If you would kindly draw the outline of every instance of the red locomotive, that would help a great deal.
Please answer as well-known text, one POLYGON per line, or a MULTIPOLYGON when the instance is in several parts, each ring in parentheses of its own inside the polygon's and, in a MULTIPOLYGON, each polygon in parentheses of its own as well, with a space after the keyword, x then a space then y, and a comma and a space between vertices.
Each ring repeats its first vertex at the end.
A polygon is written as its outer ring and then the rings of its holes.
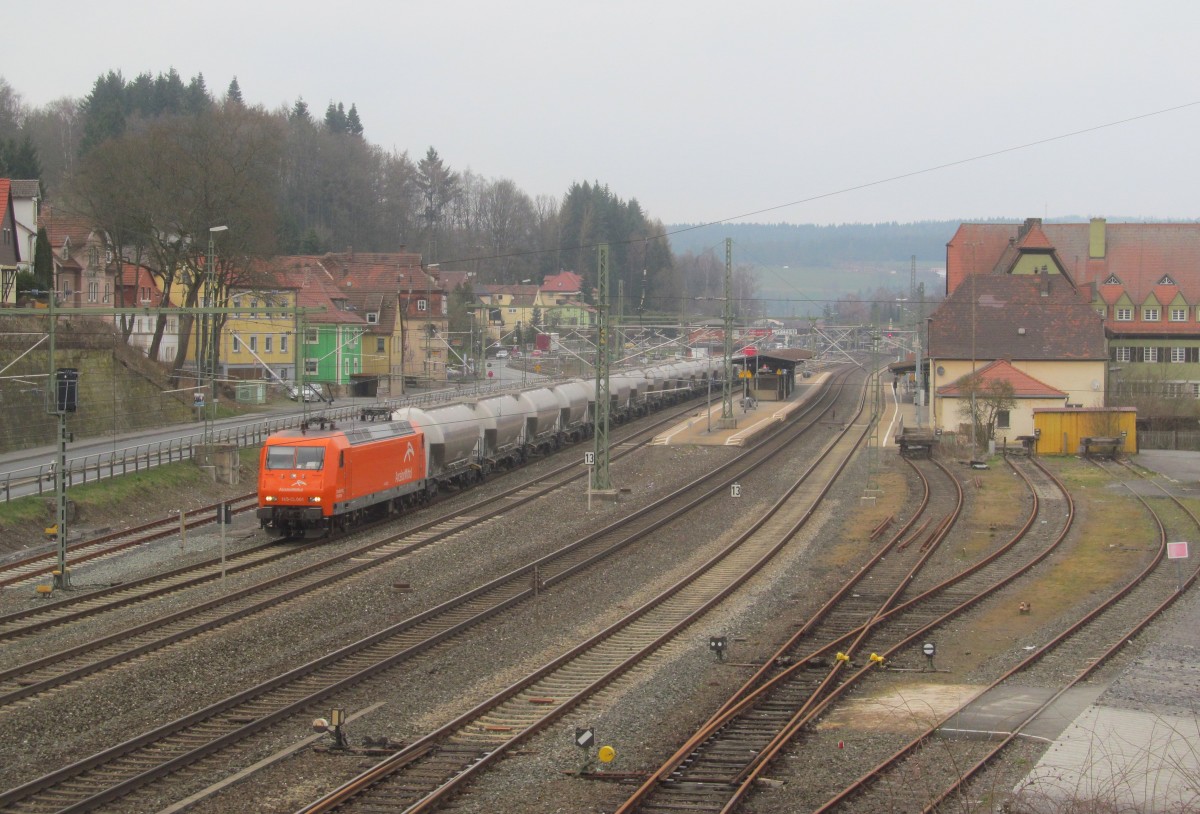
POLYGON ((319 537, 377 515, 401 511, 424 500, 428 486, 424 434, 407 421, 393 421, 338 430, 332 423, 322 429, 284 430, 269 437, 261 450, 257 514, 263 528, 276 535, 290 537, 319 537))

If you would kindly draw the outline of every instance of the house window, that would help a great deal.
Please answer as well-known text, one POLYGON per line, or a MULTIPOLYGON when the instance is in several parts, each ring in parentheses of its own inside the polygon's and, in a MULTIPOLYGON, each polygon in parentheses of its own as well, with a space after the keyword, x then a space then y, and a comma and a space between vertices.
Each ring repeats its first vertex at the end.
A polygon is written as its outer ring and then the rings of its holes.
POLYGON ((368 324, 376 324, 378 321, 378 313, 374 312, 366 314, 366 320, 368 324))
POLYGON ((510 307, 508 310, 509 315, 510 314, 516 314, 518 309, 510 307))
POLYGON ((1131 347, 1118 347, 1114 350, 1116 351, 1115 361, 1120 362, 1131 362, 1131 347))
POLYGON ((305 344, 318 344, 318 330, 314 328, 308 328, 305 332, 305 344))
POLYGON ((1101 307, 1096 309, 1097 313, 1103 318, 1107 317, 1107 307, 1101 307))
POLYGON ((318 360, 312 359, 304 359, 305 375, 312 374, 316 374, 318 371, 318 360))
POLYGON ((281 334, 280 339, 279 348, 281 353, 288 353, 288 334, 281 334))
POLYGON ((252 352, 257 352, 258 348, 257 335, 251 335, 249 339, 249 350, 252 352))
POLYGON ((264 338, 264 353, 268 354, 272 353, 273 337, 270 335, 266 335, 264 338))
POLYGON ((1151 363, 1155 363, 1159 361, 1158 348, 1156 347, 1145 347, 1143 350, 1143 362, 1151 363))
POLYGON ((1132 321, 1132 307, 1118 307, 1115 309, 1116 313, 1116 321, 1132 321))
POLYGON ((1010 429, 1010 410, 998 410, 996 413, 996 429, 1010 429))
POLYGON ((1172 307, 1170 310, 1170 321, 1175 322, 1183 322, 1187 320, 1187 309, 1185 308, 1172 307))
POLYGON ((111 301, 112 297, 112 284, 106 282, 104 292, 104 302, 107 303, 111 301))
POLYGON ((88 302, 94 303, 98 301, 99 293, 99 287, 98 282, 93 280, 88 283, 88 302))
POLYGON ((1173 363, 1183 363, 1187 361, 1186 356, 1186 347, 1172 347, 1170 350, 1170 361, 1173 363))
POLYGON ((1191 388, 1193 397, 1200 399, 1200 383, 1191 383, 1191 388))
POLYGON ((256 310, 259 304, 257 299, 251 299, 250 306, 250 318, 257 318, 257 312, 256 310))
POLYGON ((1143 307, 1143 321, 1159 321, 1160 309, 1157 307, 1143 307))
POLYGON ((417 302, 417 310, 422 312, 428 310, 428 301, 424 299, 418 299, 417 302))
POLYGON ((385 341, 386 341, 384 337, 376 337, 376 353, 385 353, 385 341))
POLYGON ((241 341, 239 336, 235 335, 232 338, 232 353, 241 353, 241 341))

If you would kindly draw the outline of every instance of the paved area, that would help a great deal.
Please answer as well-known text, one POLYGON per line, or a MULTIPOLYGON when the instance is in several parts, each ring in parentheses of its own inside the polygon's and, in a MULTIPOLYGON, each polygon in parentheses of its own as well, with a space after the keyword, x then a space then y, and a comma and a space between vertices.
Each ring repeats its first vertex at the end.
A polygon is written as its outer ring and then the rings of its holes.
POLYGON ((1131 458, 1133 462, 1173 480, 1194 485, 1200 481, 1200 452, 1190 451, 1158 450, 1144 450, 1131 458))
MULTIPOLYGON (((797 385, 789 401, 757 401, 750 405, 743 404, 740 399, 735 398, 734 409, 735 428, 721 428, 722 403, 719 392, 710 405, 701 408, 686 420, 659 434, 651 443, 657 445, 729 445, 740 446, 757 434, 765 431, 814 398, 823 384, 829 380, 830 373, 822 373, 797 385)), ((831 422, 831 426, 836 425, 836 416, 831 422)))

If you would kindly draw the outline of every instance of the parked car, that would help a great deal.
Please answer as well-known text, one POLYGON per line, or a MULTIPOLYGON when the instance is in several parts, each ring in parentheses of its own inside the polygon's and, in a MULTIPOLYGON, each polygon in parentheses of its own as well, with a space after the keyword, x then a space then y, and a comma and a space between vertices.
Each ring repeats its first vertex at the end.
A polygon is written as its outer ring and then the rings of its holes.
POLYGON ((501 349, 496 352, 496 359, 505 359, 509 357, 509 353, 506 349, 501 349))
MULTIPOLYGON (((316 386, 312 384, 304 384, 304 401, 309 403, 314 402, 321 402, 327 400, 316 386)), ((299 393, 297 386, 293 383, 289 383, 285 385, 286 393, 291 400, 298 400, 299 393)))

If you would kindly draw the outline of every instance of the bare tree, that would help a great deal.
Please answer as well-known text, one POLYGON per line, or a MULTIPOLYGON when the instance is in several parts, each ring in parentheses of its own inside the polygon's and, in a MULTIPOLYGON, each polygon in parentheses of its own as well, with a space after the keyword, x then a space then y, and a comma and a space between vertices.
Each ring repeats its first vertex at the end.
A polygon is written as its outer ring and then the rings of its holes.
POLYGON ((1011 382, 1003 379, 993 379, 986 382, 978 374, 967 377, 960 387, 964 401, 960 407, 960 415, 976 429, 976 442, 981 445, 994 438, 995 424, 999 412, 1011 410, 1016 406, 1015 391, 1011 382))

